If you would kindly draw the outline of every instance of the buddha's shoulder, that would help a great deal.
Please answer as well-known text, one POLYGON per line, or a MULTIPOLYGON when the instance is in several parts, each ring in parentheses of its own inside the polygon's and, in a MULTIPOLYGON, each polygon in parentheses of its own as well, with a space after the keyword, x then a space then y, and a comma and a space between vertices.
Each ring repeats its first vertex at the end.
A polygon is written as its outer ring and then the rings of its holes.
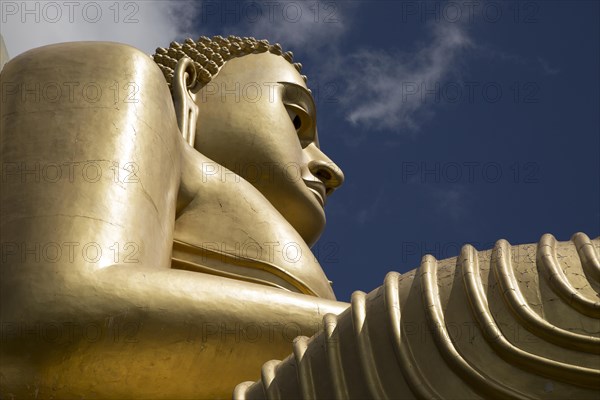
POLYGON ((136 48, 122 43, 110 42, 83 41, 81 42, 69 42, 47 45, 29 50, 9 60, 2 69, 2 79, 9 84, 23 81, 30 82, 42 81, 42 93, 47 81, 59 86, 62 90, 63 81, 74 87, 90 85, 107 93, 117 90, 116 87, 102 87, 103 79, 118 81, 126 78, 141 86, 149 81, 155 81, 161 86, 167 87, 162 72, 151 56, 136 48))
POLYGON ((96 61, 99 59, 107 59, 116 63, 119 61, 111 58, 117 56, 141 57, 153 62, 152 58, 141 50, 137 48, 127 44, 117 42, 101 41, 78 41, 76 42, 65 42, 52 44, 39 47, 28 50, 12 59, 11 62, 28 60, 32 58, 49 57, 57 60, 64 53, 72 53, 71 62, 80 64, 82 63, 96 61), (93 55, 92 59, 78 59, 77 56, 86 55, 93 55))

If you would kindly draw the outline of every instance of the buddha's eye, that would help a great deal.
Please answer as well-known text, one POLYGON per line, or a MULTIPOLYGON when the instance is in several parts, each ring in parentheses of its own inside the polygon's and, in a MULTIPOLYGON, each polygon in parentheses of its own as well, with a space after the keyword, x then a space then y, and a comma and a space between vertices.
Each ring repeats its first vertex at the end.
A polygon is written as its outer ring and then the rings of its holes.
POLYGON ((291 121, 298 135, 300 141, 303 148, 309 145, 314 139, 314 133, 312 128, 312 119, 306 111, 300 107, 295 105, 286 105, 286 108, 289 115, 291 121))
POLYGON ((297 115, 293 118, 293 123, 296 130, 299 130, 301 128, 302 124, 301 118, 297 115))
POLYGON ((299 107, 291 106, 286 106, 287 111, 290 118, 295 128, 298 132, 302 131, 303 127, 303 114, 306 114, 299 107))

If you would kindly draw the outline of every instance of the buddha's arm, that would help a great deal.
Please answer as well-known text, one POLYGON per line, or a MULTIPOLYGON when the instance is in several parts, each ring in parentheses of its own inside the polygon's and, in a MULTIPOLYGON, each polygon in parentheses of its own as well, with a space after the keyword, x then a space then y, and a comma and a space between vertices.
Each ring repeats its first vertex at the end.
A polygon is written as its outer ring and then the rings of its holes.
POLYGON ((402 275, 392 272, 387 275, 384 285, 368 294, 357 292, 353 294, 351 307, 339 316, 329 315, 324 318, 323 331, 311 338, 298 337, 293 347, 293 354, 281 362, 271 361, 263 366, 262 381, 242 383, 237 387, 234 399, 284 398, 325 399, 334 398, 461 398, 507 399, 512 398, 576 399, 597 399, 600 388, 600 266, 598 254, 600 238, 590 241, 586 235, 578 233, 568 242, 558 242, 550 235, 544 235, 538 244, 514 246, 503 240, 498 241, 493 250, 480 252, 466 245, 458 257, 440 261, 426 255, 419 268, 402 275))
POLYGON ((11 393, 21 397, 40 396, 107 398, 164 398, 225 397, 240 380, 258 379, 257 371, 266 358, 284 356, 294 337, 300 334, 310 335, 317 330, 324 313, 340 313, 347 305, 266 287, 192 272, 117 266, 87 273, 76 270, 76 265, 14 265, 18 272, 4 270, 2 278, 2 321, 1 366, 3 396, 11 393))

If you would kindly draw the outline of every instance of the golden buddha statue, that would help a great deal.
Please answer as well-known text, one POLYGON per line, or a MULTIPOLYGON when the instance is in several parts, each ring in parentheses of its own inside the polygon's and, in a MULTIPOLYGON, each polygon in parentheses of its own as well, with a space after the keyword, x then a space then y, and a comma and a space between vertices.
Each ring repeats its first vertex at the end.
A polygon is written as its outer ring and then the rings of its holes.
POLYGON ((153 59, 133 47, 115 43, 85 42, 58 44, 31 50, 9 61, 1 71, 0 149, 1 163, 1 300, 0 396, 20 398, 224 398, 352 398, 522 398, 593 398, 599 391, 598 241, 577 233, 571 242, 557 243, 548 235, 537 245, 512 246, 501 240, 493 251, 479 253, 467 246, 458 258, 440 261, 425 256, 421 268, 403 275, 389 273, 383 286, 367 295, 356 291, 350 304, 336 301, 329 282, 310 250, 325 226, 325 200, 343 181, 342 171, 319 149, 314 102, 292 54, 262 39, 214 36, 158 49, 153 59))

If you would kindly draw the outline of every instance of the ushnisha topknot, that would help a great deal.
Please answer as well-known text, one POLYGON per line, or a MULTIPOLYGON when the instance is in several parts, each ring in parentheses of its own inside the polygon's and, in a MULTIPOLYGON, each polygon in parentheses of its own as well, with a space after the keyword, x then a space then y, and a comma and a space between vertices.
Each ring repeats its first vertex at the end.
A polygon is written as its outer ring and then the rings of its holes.
MULTIPOLYGON (((203 86, 210 82, 224 64, 231 59, 248 55, 269 52, 283 57, 289 62, 301 73, 302 64, 293 62, 293 55, 292 51, 284 52, 278 43, 270 44, 268 40, 258 40, 252 37, 240 37, 231 35, 226 38, 218 35, 211 38, 202 35, 196 42, 190 38, 186 39, 183 44, 176 42, 171 42, 169 48, 157 48, 153 58, 163 73, 171 90, 175 66, 180 59, 186 56, 193 60, 197 75, 197 79, 203 86)), ((308 77, 301 75, 305 82, 308 77)))

